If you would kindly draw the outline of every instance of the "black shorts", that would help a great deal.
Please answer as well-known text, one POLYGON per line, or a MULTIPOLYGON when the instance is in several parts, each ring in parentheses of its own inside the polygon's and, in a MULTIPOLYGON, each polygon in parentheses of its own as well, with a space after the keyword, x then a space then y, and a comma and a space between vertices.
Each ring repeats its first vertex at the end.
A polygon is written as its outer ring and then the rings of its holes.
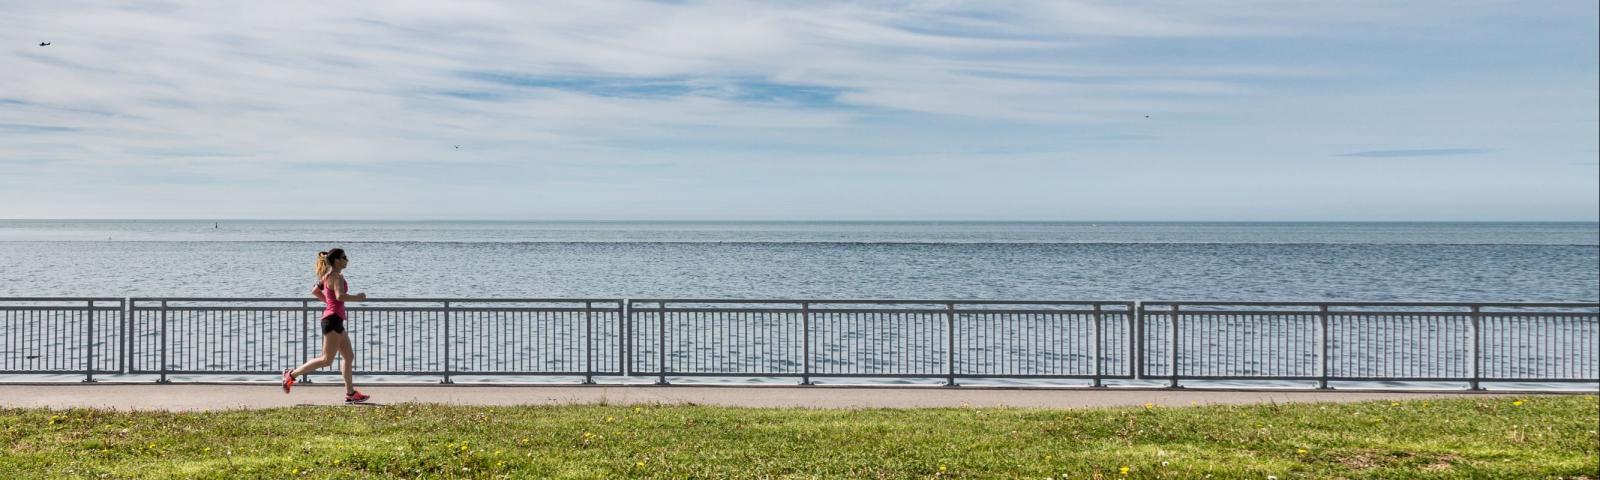
POLYGON ((324 336, 330 333, 346 333, 344 325, 344 319, 336 314, 331 314, 321 319, 322 332, 324 336))

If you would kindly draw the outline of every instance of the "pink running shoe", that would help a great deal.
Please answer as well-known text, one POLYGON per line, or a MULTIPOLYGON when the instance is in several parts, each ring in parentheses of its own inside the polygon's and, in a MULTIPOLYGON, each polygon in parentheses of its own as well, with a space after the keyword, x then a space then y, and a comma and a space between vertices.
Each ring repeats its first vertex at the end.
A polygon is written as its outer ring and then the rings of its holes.
POLYGON ((282 384, 284 393, 286 394, 290 393, 291 388, 295 382, 294 378, 291 374, 292 369, 287 369, 283 371, 283 375, 282 384))
POLYGON ((347 394, 345 398, 345 403, 356 403, 363 402, 369 399, 371 397, 358 391, 353 391, 347 394))

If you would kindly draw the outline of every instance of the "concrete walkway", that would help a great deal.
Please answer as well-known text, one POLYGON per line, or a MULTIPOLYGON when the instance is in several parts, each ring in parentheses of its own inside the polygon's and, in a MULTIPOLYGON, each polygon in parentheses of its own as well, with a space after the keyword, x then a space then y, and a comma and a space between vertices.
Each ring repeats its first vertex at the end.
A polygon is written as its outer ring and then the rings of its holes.
MULTIPOLYGON (((378 405, 409 402, 463 405, 692 404, 750 407, 859 408, 986 407, 1068 408, 1136 406, 1151 404, 1174 407, 1215 404, 1331 402, 1538 395, 1514 393, 1262 390, 1180 390, 1118 388, 1100 389, 1078 388, 889 387, 645 386, 479 386, 373 385, 358 387, 378 405)), ((159 385, 141 384, 0 384, 0 406, 12 408, 86 408, 179 411, 253 409, 342 404, 342 387, 326 384, 302 385, 286 396, 277 385, 221 384, 177 384, 159 385)))

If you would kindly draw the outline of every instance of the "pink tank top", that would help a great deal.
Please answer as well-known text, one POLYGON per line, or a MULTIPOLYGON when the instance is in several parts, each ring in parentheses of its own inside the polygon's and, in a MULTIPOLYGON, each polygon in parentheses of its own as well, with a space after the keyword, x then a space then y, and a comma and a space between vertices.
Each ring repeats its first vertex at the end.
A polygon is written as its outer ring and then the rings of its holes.
MULTIPOLYGON (((327 287, 327 277, 324 277, 320 283, 322 287, 321 294, 326 305, 325 309, 322 316, 337 315, 342 319, 347 319, 345 304, 346 302, 338 300, 338 295, 334 293, 331 289, 327 287)), ((348 293, 348 283, 345 282, 342 293, 348 293)))

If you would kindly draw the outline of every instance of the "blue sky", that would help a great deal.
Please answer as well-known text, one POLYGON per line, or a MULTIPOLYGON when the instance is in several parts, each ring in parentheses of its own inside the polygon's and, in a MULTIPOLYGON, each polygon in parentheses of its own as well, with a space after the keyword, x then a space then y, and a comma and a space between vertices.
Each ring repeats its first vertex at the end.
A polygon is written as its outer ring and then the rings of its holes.
POLYGON ((933 220, 1600 220, 1600 14, 1594 1, 1305 2, 1227 1, 1092 2, 1068 0, 997 2, 311 2, 0 2, 0 218, 880 219, 933 220))

